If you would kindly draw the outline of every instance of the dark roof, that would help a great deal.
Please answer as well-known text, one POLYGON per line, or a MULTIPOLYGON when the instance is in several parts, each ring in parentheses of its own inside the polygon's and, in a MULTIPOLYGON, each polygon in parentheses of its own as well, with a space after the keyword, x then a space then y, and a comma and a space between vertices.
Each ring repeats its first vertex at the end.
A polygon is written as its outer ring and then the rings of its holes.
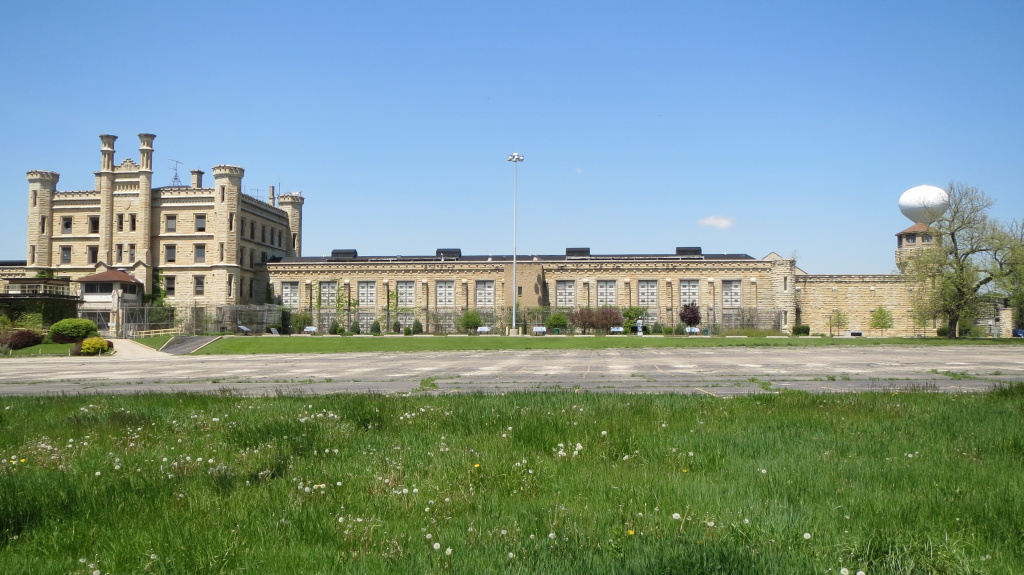
POLYGON ((921 223, 916 223, 908 228, 896 234, 897 236, 909 234, 914 234, 918 233, 927 232, 932 229, 928 225, 921 223))
MULTIPOLYGON (((279 263, 289 264, 298 263, 345 263, 394 262, 398 263, 409 262, 437 262, 448 261, 471 262, 512 262, 512 255, 462 255, 458 257, 443 257, 439 255, 397 256, 362 256, 341 258, 328 256, 274 257, 269 259, 268 264, 279 263)), ((580 256, 559 254, 560 255, 517 255, 518 262, 612 261, 705 261, 712 260, 719 261, 756 260, 752 256, 745 254, 712 254, 690 255, 662 254, 617 254, 580 256)))
POLYGON ((91 283, 110 282, 131 283, 142 284, 142 282, 125 272, 119 270, 111 269, 104 272, 80 278, 74 281, 81 283, 91 283))

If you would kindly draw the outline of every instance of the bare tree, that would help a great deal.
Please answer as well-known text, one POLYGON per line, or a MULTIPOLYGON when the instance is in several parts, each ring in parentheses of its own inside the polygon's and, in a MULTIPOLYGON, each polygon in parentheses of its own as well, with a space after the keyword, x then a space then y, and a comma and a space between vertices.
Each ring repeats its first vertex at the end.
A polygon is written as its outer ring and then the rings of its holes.
POLYGON ((982 190, 953 181, 947 189, 949 196, 949 207, 930 227, 934 240, 929 247, 918 249, 910 259, 907 269, 908 277, 917 285, 913 311, 920 321, 940 317, 947 321, 948 337, 958 337, 961 325, 976 315, 980 305, 996 281, 1007 273, 1012 244, 1007 238, 1007 234, 987 213, 994 203, 982 190))

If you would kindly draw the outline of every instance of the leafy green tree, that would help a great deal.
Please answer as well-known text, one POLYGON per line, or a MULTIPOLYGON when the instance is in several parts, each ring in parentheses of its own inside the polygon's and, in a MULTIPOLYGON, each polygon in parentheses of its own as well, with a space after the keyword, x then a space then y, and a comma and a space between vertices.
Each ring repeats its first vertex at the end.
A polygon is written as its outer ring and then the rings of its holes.
POLYGON ((480 314, 477 310, 471 309, 463 313, 459 320, 459 326, 462 331, 471 333, 474 332, 484 324, 480 314))
POLYGON ((565 313, 557 312, 550 315, 545 322, 545 327, 549 330, 553 331, 557 329, 563 330, 563 331, 568 329, 569 321, 568 317, 565 313))
POLYGON ((892 328, 894 320, 893 315, 889 310, 883 307, 879 307, 872 313, 870 323, 871 328, 881 330, 883 337, 885 330, 892 328))
MULTIPOLYGON (((635 326, 638 319, 645 317, 647 312, 646 308, 637 306, 629 306, 622 309, 622 314, 625 325, 629 327, 635 326)), ((627 327, 627 333, 629 330, 627 327)))
POLYGON ((982 305, 995 288, 1014 268, 1012 264, 1016 248, 1012 235, 988 215, 993 202, 982 190, 953 181, 946 190, 949 195, 949 208, 930 226, 934 241, 929 247, 917 249, 909 259, 906 271, 908 278, 915 284, 914 315, 921 322, 936 318, 944 318, 947 325, 947 337, 956 338, 961 332, 961 326, 977 315, 982 305))
POLYGON ((843 331, 848 325, 848 317, 841 309, 835 308, 830 317, 830 334, 833 327, 837 333, 843 331))
POLYGON ((381 335, 381 324, 379 320, 374 320, 371 325, 370 330, 371 335, 381 335))

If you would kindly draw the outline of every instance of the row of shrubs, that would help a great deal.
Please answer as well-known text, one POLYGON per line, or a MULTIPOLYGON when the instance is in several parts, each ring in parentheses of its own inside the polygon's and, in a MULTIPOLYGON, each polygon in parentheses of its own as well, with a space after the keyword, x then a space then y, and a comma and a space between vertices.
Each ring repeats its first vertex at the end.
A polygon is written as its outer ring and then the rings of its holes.
POLYGON ((42 344, 54 343, 63 344, 74 343, 72 355, 95 355, 113 350, 113 343, 98 336, 97 326, 91 320, 78 318, 67 318, 51 325, 49 331, 45 334, 38 328, 34 329, 22 327, 17 327, 0 332, 0 349, 9 350, 18 350, 42 344))

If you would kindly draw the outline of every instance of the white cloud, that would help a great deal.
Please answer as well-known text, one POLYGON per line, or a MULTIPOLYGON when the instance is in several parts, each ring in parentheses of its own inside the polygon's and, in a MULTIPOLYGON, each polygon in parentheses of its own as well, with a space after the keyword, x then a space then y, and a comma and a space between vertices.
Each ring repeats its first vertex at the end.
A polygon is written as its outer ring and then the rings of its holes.
POLYGON ((711 216, 698 220, 699 225, 714 227, 720 229, 729 229, 733 224, 733 220, 731 217, 719 216, 711 216))

